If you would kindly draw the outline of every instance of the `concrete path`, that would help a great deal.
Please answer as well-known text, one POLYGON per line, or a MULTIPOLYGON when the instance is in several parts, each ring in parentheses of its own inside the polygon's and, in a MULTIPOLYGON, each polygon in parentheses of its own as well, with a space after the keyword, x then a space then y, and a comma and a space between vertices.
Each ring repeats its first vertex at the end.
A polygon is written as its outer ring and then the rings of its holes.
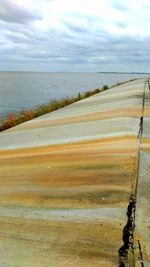
MULTIPOLYGON (((0 267, 80 267, 119 266, 119 249, 124 245, 123 238, 123 229, 127 222, 126 214, 130 196, 134 190, 137 180, 138 153, 137 142, 140 120, 143 110, 143 100, 144 80, 140 79, 113 88, 86 99, 80 101, 62 109, 17 126, 0 134, 0 267)), ((148 147, 147 143, 143 140, 143 146, 148 147)), ((136 230, 140 232, 140 222, 136 230)))
POLYGON ((149 85, 146 85, 145 90, 144 112, 143 125, 143 130, 141 143, 140 148, 139 174, 137 188, 136 206, 136 210, 135 225, 136 225, 135 232, 135 237, 136 259, 136 266, 142 266, 146 267, 150 266, 150 92, 148 86, 149 85))

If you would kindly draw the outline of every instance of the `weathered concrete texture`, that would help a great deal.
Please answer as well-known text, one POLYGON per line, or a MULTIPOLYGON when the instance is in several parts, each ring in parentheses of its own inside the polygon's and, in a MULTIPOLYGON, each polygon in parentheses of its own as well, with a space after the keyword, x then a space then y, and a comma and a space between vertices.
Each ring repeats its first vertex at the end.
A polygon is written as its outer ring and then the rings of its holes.
POLYGON ((146 86, 145 104, 144 111, 143 127, 143 131, 140 149, 140 155, 139 174, 137 190, 137 197, 136 218, 135 217, 136 224, 135 237, 136 259, 136 266, 143 266, 145 267, 150 266, 150 116, 150 91, 148 90, 148 86, 146 86))
POLYGON ((135 184, 138 152, 136 143, 142 109, 143 80, 139 80, 116 87, 57 111, 43 116, 8 130, 0 134, 0 266, 13 267, 76 267, 119 266, 118 251, 122 244, 122 232, 127 219, 126 212, 130 194, 135 184))

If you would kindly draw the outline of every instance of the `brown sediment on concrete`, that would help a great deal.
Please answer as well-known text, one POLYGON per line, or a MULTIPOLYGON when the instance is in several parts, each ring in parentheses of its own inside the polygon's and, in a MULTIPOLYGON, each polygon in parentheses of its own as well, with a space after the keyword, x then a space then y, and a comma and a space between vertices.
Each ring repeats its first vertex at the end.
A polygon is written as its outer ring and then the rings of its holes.
POLYGON ((142 138, 141 145, 140 146, 141 150, 150 150, 150 138, 146 137, 148 138, 144 137, 146 138, 142 138))
POLYGON ((144 112, 144 117, 150 117, 150 107, 148 108, 146 108, 144 112))
POLYGON ((56 267, 68 266, 72 267, 115 266, 119 265, 118 249, 122 246, 122 233, 126 219, 126 212, 131 192, 135 185, 137 166, 137 148, 136 143, 139 126, 139 118, 142 101, 142 89, 143 79, 126 84, 89 98, 63 109, 44 116, 1 133, 0 138, 0 244, 2 248, 0 263, 13 267, 19 266, 24 267, 43 267, 47 266, 56 267), (53 125, 49 122, 53 120, 53 125), (88 141, 86 138, 88 132, 88 141))
POLYGON ((19 192, 12 192, 2 195, 0 199, 1 203, 7 201, 7 203, 15 205, 21 203, 29 203, 32 207, 32 203, 31 199, 33 199, 33 205, 56 206, 69 206, 69 202, 71 207, 84 206, 105 205, 112 202, 118 205, 125 202, 130 193, 130 187, 132 179, 132 169, 136 160, 136 153, 134 145, 134 137, 130 141, 121 139, 115 142, 111 140, 104 142, 99 141, 91 143, 73 144, 65 146, 54 146, 47 148, 40 148, 35 151, 32 149, 21 150, 17 157, 16 156, 15 151, 5 152, 0 156, 1 170, 1 186, 3 187, 12 188, 15 180, 17 186, 23 187, 23 192, 21 192, 21 187, 19 192), (48 151, 50 148, 50 154, 48 151))
POLYGON ((64 151, 64 150, 81 152, 81 151, 86 152, 86 150, 90 150, 91 147, 97 149, 99 152, 99 149, 103 149, 104 147, 104 153, 105 151, 110 154, 109 151, 111 150, 108 148, 113 148, 114 151, 121 151, 122 149, 131 151, 135 152, 135 144, 136 136, 134 135, 123 135, 125 136, 120 136, 104 137, 99 139, 87 141, 83 141, 65 144, 58 144, 43 146, 32 147, 26 148, 27 147, 12 149, 0 150, 0 154, 1 158, 6 157, 16 157, 35 155, 42 154, 40 155, 45 154, 60 153, 64 151))
POLYGON ((27 124, 22 126, 21 124, 16 130, 15 128, 11 129, 11 132, 15 131, 13 132, 24 130, 30 130, 52 126, 58 126, 66 124, 72 124, 84 122, 88 121, 101 120, 109 119, 117 117, 128 117, 139 118, 140 110, 137 109, 137 107, 128 107, 130 108, 118 109, 115 110, 113 108, 112 110, 108 108, 107 113, 105 112, 107 111, 103 112, 87 113, 78 117, 74 116, 67 118, 69 117, 65 117, 60 119, 54 119, 54 118, 46 120, 46 121, 43 120, 39 121, 33 123, 35 124, 29 123, 27 124))
POLYGON ((118 221, 110 224, 106 222, 99 223, 95 222, 94 223, 70 222, 48 221, 40 220, 22 219, 10 218, 9 223, 4 217, 0 221, 0 229, 5 229, 1 234, 1 239, 4 246, 2 250, 4 260, 11 263, 15 254, 18 258, 21 254, 21 259, 17 261, 24 265, 24 259, 26 258, 31 266, 47 266, 45 265, 54 266, 95 266, 102 263, 104 264, 99 266, 116 266, 117 264, 115 247, 117 246, 120 238, 121 227, 118 221), (110 238, 108 228, 112 234, 110 238), (14 237, 10 241, 10 234, 14 237), (18 235, 22 235, 20 241, 18 235), (21 230, 23 225, 23 232, 21 230), (19 242, 20 246, 17 248, 19 242), (114 245, 112 248, 112 241, 114 245))

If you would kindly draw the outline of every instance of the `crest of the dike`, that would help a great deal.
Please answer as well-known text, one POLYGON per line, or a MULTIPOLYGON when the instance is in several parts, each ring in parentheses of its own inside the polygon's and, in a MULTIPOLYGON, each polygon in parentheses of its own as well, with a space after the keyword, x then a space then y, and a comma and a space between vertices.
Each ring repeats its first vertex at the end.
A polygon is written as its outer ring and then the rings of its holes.
POLYGON ((49 113, 18 125, 0 133, 0 266, 43 267, 59 267, 66 266, 70 267, 119 266, 149 266, 150 257, 149 252, 149 201, 150 139, 150 107, 150 97, 149 84, 142 78, 113 87, 49 113))
POLYGON ((150 165, 149 161, 150 153, 150 97, 150 83, 148 78, 144 83, 143 90, 141 106, 141 114, 139 124, 139 129, 137 137, 137 169, 135 177, 136 177, 129 203, 127 213, 127 217, 128 219, 123 231, 123 237, 124 245, 119 249, 120 261, 120 266, 142 266, 142 267, 150 265, 150 237, 149 230, 150 224, 149 201, 150 201, 149 192, 150 181, 149 177, 150 165))
POLYGON ((145 89, 143 97, 143 114, 141 122, 142 125, 141 130, 142 131, 141 136, 140 144, 139 159, 139 163, 138 176, 136 192, 136 202, 135 223, 134 245, 135 249, 135 266, 140 266, 145 267, 150 266, 150 211, 149 207, 150 201, 150 195, 149 191, 150 187, 150 174, 149 176, 150 170, 150 81, 148 78, 145 82, 145 89))

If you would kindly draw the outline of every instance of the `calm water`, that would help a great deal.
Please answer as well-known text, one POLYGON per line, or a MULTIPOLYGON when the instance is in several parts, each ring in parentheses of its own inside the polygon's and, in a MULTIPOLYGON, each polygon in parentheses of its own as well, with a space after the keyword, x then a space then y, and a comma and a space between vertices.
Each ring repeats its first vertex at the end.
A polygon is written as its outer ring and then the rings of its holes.
POLYGON ((28 108, 33 107, 40 104, 49 102, 52 98, 61 98, 67 96, 75 96, 78 92, 82 92, 93 89, 98 88, 105 84, 110 85, 116 84, 118 82, 125 81, 134 78, 142 77, 146 77, 146 75, 128 74, 112 74, 104 73, 106 74, 96 73, 44 73, 22 72, 0 72, 0 118, 4 118, 8 112, 17 112, 24 109, 28 108))

